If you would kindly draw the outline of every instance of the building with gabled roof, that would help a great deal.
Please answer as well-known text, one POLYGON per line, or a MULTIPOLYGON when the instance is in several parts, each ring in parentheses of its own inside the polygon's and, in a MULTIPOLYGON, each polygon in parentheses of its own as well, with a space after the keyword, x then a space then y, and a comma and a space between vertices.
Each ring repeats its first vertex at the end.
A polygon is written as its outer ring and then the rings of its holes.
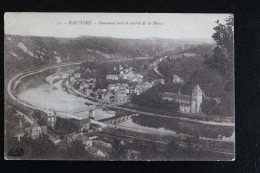
POLYGON ((96 148, 91 146, 89 147, 85 146, 85 150, 89 153, 97 157, 106 157, 106 155, 100 150, 96 148))
POLYGON ((111 75, 107 75, 106 78, 108 80, 118 80, 118 78, 119 80, 118 75, 114 75, 110 74, 111 75))
POLYGON ((173 75, 173 79, 172 82, 175 83, 183 83, 184 81, 178 76, 177 75, 173 75))
POLYGON ((177 93, 172 93, 168 92, 162 93, 160 95, 164 100, 173 101, 179 103, 180 107, 180 111, 186 113, 201 113, 201 107, 203 91, 200 88, 198 84, 197 84, 192 91, 192 95, 185 95, 180 93, 180 91, 177 93))
POLYGON ((33 124, 31 127, 25 128, 26 135, 30 136, 32 139, 36 139, 37 138, 42 134, 47 134, 47 130, 46 126, 41 126, 41 127, 36 124, 33 124))

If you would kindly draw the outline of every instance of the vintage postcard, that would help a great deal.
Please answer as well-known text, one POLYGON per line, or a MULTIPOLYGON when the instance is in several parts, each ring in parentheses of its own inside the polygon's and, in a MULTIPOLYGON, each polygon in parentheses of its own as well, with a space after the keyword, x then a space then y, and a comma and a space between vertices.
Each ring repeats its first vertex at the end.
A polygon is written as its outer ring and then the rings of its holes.
POLYGON ((9 160, 96 160, 119 161, 231 161, 235 160, 235 117, 234 56, 234 18, 233 14, 145 13, 29 13, 7 12, 4 17, 4 42, 5 118, 5 141, 4 159, 9 160))

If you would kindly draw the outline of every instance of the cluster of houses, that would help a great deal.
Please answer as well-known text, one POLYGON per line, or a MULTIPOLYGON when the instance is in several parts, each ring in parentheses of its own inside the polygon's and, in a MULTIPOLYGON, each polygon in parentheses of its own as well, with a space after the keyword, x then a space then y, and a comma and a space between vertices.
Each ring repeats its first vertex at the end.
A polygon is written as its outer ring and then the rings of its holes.
POLYGON ((105 88, 94 89, 96 85, 96 78, 81 79, 81 74, 77 72, 72 75, 68 80, 72 84, 77 85, 78 90, 85 96, 91 96, 101 100, 106 103, 124 103, 129 101, 130 96, 134 94, 138 95, 146 91, 153 86, 159 84, 164 84, 166 80, 162 79, 155 79, 150 82, 144 80, 141 74, 134 73, 133 68, 126 65, 119 65, 118 67, 116 66, 112 69, 106 77, 107 83, 111 83, 105 88))
POLYGON ((72 143, 76 141, 77 141, 81 142, 84 146, 86 151, 92 155, 96 157, 100 157, 102 158, 109 157, 109 155, 112 151, 112 146, 111 144, 98 139, 98 137, 96 136, 87 136, 86 134, 82 133, 77 133, 73 132, 64 136, 64 139, 60 142, 56 144, 59 148, 67 149, 67 148, 71 147, 72 143))
MULTIPOLYGON (((124 103, 128 101, 133 94, 139 95, 143 92, 147 91, 150 88, 156 85, 161 84, 165 84, 164 78, 154 79, 150 81, 144 80, 142 75, 134 73, 133 68, 126 65, 119 65, 114 67, 106 77, 106 80, 110 83, 106 88, 93 90, 95 87, 96 78, 82 79, 80 77, 80 73, 76 73, 69 79, 71 83, 75 81, 79 83, 79 90, 86 96, 93 96, 97 99, 101 100, 105 103, 124 103)), ((163 99, 170 100, 167 98, 174 97, 173 100, 176 100, 176 97, 185 97, 185 102, 180 102, 181 106, 180 108, 182 112, 192 113, 196 113, 200 112, 200 103, 192 101, 198 98, 187 96, 183 96, 182 94, 170 93, 165 93, 163 99), (195 111, 195 107, 197 107, 195 111)), ((176 75, 173 75, 172 79, 172 83, 179 84, 183 84, 185 81, 176 75)), ((159 58, 157 63, 162 61, 164 58, 159 58)), ((199 88, 198 86, 195 88, 199 88)))
POLYGON ((79 91, 81 91, 84 95, 89 96, 90 96, 92 92, 93 94, 93 89, 95 88, 96 84, 96 78, 93 78, 83 79, 79 76, 81 76, 80 73, 74 73, 72 77, 71 75, 68 79, 68 82, 71 84, 75 85, 73 86, 78 86, 79 91))
POLYGON ((39 135, 46 134, 47 134, 47 127, 45 126, 39 126, 35 121, 30 119, 29 122, 30 123, 26 123, 28 122, 23 115, 17 113, 16 115, 19 117, 19 124, 16 128, 12 129, 14 130, 14 136, 20 143, 21 137, 29 136, 33 139, 36 139, 41 136, 39 135))
POLYGON ((125 66, 119 65, 117 68, 116 65, 113 69, 112 73, 111 71, 106 77, 107 80, 120 80, 120 79, 129 81, 130 82, 136 82, 138 83, 143 81, 143 76, 140 74, 138 74, 134 73, 133 69, 132 67, 128 67, 128 65, 123 65, 125 66))
MULTIPOLYGON (((67 149, 72 146, 72 143, 76 141, 77 141, 81 142, 84 146, 84 147, 87 152, 95 157, 100 158, 109 158, 111 153, 112 153, 112 144, 106 141, 106 142, 101 139, 97 136, 93 136, 93 135, 88 136, 87 134, 81 133, 74 133, 74 132, 64 136, 64 139, 60 142, 56 144, 59 148, 67 149)), ((140 154, 140 152, 134 150, 130 150, 130 149, 126 151, 126 158, 129 160, 134 160, 138 158, 140 154)), ((122 139, 120 142, 120 145, 126 145, 126 144, 122 139)))

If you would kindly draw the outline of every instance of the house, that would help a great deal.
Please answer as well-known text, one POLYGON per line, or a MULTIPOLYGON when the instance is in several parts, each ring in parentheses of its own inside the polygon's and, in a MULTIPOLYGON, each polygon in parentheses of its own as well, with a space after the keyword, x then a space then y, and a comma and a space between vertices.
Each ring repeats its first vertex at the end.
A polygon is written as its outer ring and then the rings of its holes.
POLYGON ((173 75, 173 79, 172 82, 175 83, 183 83, 184 81, 178 76, 177 75, 173 75))
POLYGON ((83 88, 88 88, 89 86, 89 84, 85 82, 81 82, 79 88, 81 90, 85 89, 83 88))
POLYGON ((68 82, 73 83, 76 81, 74 77, 72 76, 68 78, 68 82))
POLYGON ((145 88, 149 88, 148 89, 152 87, 153 86, 152 83, 148 82, 145 82, 141 85, 145 88))
POLYGON ((165 84, 165 80, 163 79, 156 79, 152 81, 153 85, 161 84, 165 84))
POLYGON ((84 135, 80 133, 80 134, 77 135, 75 139, 76 140, 83 142, 82 143, 86 142, 88 138, 84 135))
POLYGON ((81 79, 82 82, 88 83, 92 83, 96 82, 96 78, 88 78, 86 79, 81 79))
POLYGON ((134 160, 138 159, 139 155, 140 157, 140 152, 135 150, 127 150, 126 154, 126 158, 129 160, 134 160))
POLYGON ((79 79, 81 76, 81 74, 79 73, 74 73, 73 76, 75 79, 79 79))
POLYGON ((104 153, 108 153, 112 152, 112 145, 110 143, 102 142, 104 141, 93 140, 92 144, 93 146, 94 147, 99 149, 104 153))
POLYGON ((64 136, 66 141, 67 141, 68 146, 71 146, 72 142, 77 141, 75 140, 80 141, 83 143, 86 142, 88 138, 83 134, 79 133, 77 133, 73 132, 73 133, 68 134, 65 136, 64 136))
POLYGON ((120 71, 123 70, 123 66, 121 65, 119 65, 119 69, 120 71))
POLYGON ((110 92, 106 92, 103 98, 103 102, 110 102, 111 101, 111 97, 114 95, 109 91, 110 92))
POLYGON ((152 83, 146 82, 144 82, 144 83, 136 85, 135 90, 134 91, 136 95, 140 95, 141 93, 146 91, 153 86, 152 83))
POLYGON ((127 69, 123 69, 124 73, 128 73, 129 71, 129 69, 125 68, 127 69))
POLYGON ((124 103, 128 101, 129 97, 130 96, 126 96, 125 94, 117 94, 116 99, 114 99, 118 102, 116 103, 124 103))
POLYGON ((129 86, 129 93, 130 95, 134 93, 135 93, 135 86, 131 85, 133 86, 129 86))
POLYGON ((114 90, 118 87, 114 84, 109 84, 107 88, 108 91, 114 90))
POLYGON ((45 126, 41 126, 41 133, 43 134, 47 134, 47 127, 45 126))
POLYGON ((93 145, 93 141, 91 140, 87 140, 82 143, 85 145, 85 148, 90 147, 94 146, 93 145))
POLYGON ((71 146, 72 142, 75 141, 76 137, 76 133, 74 132, 69 134, 68 133, 65 137, 64 135, 66 141, 67 141, 68 146, 71 146))
POLYGON ((124 73, 123 79, 125 79, 131 81, 135 76, 135 75, 132 71, 128 72, 128 71, 124 73))
POLYGON ((107 88, 108 91, 116 91, 114 92, 119 93, 119 91, 122 95, 122 93, 127 94, 129 94, 129 88, 128 84, 122 84, 118 83, 116 84, 109 84, 107 88))
POLYGON ((179 103, 180 107, 180 111, 186 113, 193 113, 191 114, 197 113, 201 113, 201 111, 202 97, 203 93, 198 84, 194 87, 194 88, 190 97, 190 95, 184 95, 180 93, 180 91, 177 93, 172 93, 166 92, 162 94, 161 95, 162 99, 170 101, 174 101, 179 103))
POLYGON ((83 92, 85 96, 90 96, 91 93, 93 93, 93 89, 85 88, 84 87, 83 92))
MULTIPOLYGON (((122 71, 120 71, 119 76, 119 78, 123 78, 124 76, 124 72, 122 71)), ((126 78, 125 77, 125 79, 126 79, 126 78)))
POLYGON ((125 85, 120 85, 116 91, 116 94, 120 94, 125 95, 129 94, 129 87, 125 85))
POLYGON ((85 146, 85 150, 89 153, 95 156, 100 157, 106 157, 106 155, 100 150, 94 147, 91 147, 85 146))
POLYGON ((143 76, 139 74, 136 74, 131 80, 132 82, 136 82, 139 83, 143 81, 143 76))
POLYGON ((106 78, 108 80, 118 80, 118 78, 119 80, 118 75, 107 75, 106 78))
POLYGON ((41 116, 46 123, 47 121, 47 125, 53 128, 55 127, 57 116, 56 118, 56 113, 50 109, 48 110, 46 110, 45 113, 42 113, 41 116))
POLYGON ((136 87, 134 91, 134 92, 136 95, 140 95, 143 91, 142 88, 136 87))
POLYGON ((46 126, 43 126, 41 127, 36 124, 33 124, 31 127, 25 128, 26 135, 30 136, 32 139, 35 139, 39 137, 42 133, 42 132, 46 134, 47 134, 47 131, 46 126), (42 130, 43 128, 43 132, 42 130))

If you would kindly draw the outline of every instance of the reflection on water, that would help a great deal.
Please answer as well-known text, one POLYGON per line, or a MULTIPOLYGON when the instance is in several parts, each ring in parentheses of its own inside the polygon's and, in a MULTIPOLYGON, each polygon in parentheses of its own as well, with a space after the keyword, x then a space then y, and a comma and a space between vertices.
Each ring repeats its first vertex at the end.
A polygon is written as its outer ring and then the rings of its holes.
POLYGON ((72 111, 76 109, 84 108, 86 104, 84 104, 87 100, 80 97, 77 97, 73 95, 67 93, 63 90, 59 89, 54 89, 48 84, 42 84, 34 88, 30 88, 26 89, 23 91, 18 95, 18 99, 26 102, 34 106, 45 109, 51 109, 55 111, 63 111, 68 112, 72 111))
POLYGON ((176 134, 176 132, 172 130, 168 130, 162 127, 160 128, 156 128, 143 126, 137 123, 133 122, 133 120, 131 119, 128 120, 122 123, 120 123, 117 125, 118 127, 127 129, 137 131, 143 133, 153 133, 168 135, 172 135, 176 134))
POLYGON ((95 112, 95 120, 99 120, 107 118, 114 117, 115 115, 115 111, 105 111, 102 109, 96 109, 95 112))

